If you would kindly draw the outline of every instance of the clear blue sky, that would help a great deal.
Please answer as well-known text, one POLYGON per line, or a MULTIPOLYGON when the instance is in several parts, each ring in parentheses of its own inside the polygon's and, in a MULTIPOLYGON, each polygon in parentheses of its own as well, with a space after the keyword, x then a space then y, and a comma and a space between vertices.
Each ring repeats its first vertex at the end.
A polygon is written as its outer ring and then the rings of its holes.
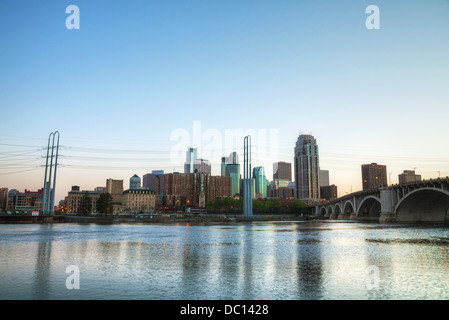
MULTIPOLYGON (((294 146, 299 133, 312 133, 319 143, 321 168, 330 170, 330 181, 339 187, 340 195, 361 189, 361 164, 375 162, 386 164, 394 184, 402 170, 415 168, 425 178, 449 175, 449 16, 449 0, 415 1, 329 1, 228 1, 99 1, 35 1, 3 0, 0 4, 0 187, 37 189, 43 186, 43 169, 35 167, 44 164, 43 150, 21 156, 24 151, 33 151, 35 146, 45 146, 50 132, 59 130, 63 147, 58 174, 57 197, 61 200, 73 184, 87 190, 104 185, 107 178, 125 179, 125 188, 134 172, 141 176, 151 170, 164 169, 168 172, 183 169, 171 162, 168 152, 175 143, 169 139, 177 129, 193 133, 194 121, 200 121, 202 131, 215 130, 222 135, 222 145, 226 130, 265 130, 269 139, 269 130, 276 130, 278 139, 277 160, 292 162, 294 146), (372 3, 380 8, 380 30, 367 30, 365 8, 372 3), (67 6, 73 4, 80 8, 80 30, 68 30, 65 25, 67 6)), ((255 153, 253 164, 264 166, 271 180, 273 158, 255 153)), ((213 173, 219 174, 219 156, 213 159, 213 173)))

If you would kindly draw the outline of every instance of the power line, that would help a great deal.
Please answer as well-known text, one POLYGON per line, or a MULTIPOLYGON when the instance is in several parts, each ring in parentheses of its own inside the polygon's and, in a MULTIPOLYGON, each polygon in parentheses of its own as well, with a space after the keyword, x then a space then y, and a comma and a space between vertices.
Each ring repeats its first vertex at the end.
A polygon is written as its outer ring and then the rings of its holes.
POLYGON ((0 173, 0 175, 5 175, 14 174, 26 172, 35 170, 39 169, 39 167, 35 167, 37 168, 26 170, 13 172, 5 173, 0 173))
POLYGON ((45 147, 41 146, 35 146, 37 145, 32 146, 28 145, 12 144, 0 143, 0 145, 8 146, 21 147, 39 148, 45 149, 45 147))
POLYGON ((64 147, 69 151, 73 150, 75 151, 82 152, 103 153, 116 153, 137 154, 169 154, 170 152, 171 151, 151 150, 135 150, 113 149, 99 149, 95 148, 79 147, 64 147))
POLYGON ((35 150, 31 151, 22 152, 15 154, 10 154, 13 152, 6 152, 4 153, 0 152, 0 154, 8 154, 8 155, 0 157, 0 159, 16 157, 24 155, 26 155, 34 153, 38 151, 43 151, 41 150, 35 150))
POLYGON ((41 155, 41 157, 31 156, 22 156, 21 159, 9 159, 11 158, 4 159, 0 159, 0 161, 4 162, 13 161, 20 161, 28 159, 32 159, 39 160, 43 158, 41 155))
MULTIPOLYGON (((172 168, 183 164, 167 164, 172 160, 179 162, 181 156, 173 158, 168 156, 173 152, 169 150, 138 150, 114 148, 100 148, 59 146, 66 153, 59 156, 65 160, 66 164, 61 164, 60 167, 90 170, 150 170, 150 167, 172 168), (111 165, 90 165, 89 161, 96 162, 104 162, 111 165), (147 163, 146 167, 140 166, 136 167, 131 164, 147 163)), ((418 167, 433 166, 449 162, 447 158, 420 158, 390 155, 363 154, 359 152, 350 153, 320 152, 320 162, 338 170, 358 169, 361 162, 365 162, 372 158, 374 162, 385 161, 391 163, 390 167, 395 169, 395 164, 401 162, 409 162, 418 163, 418 167)), ((0 169, 5 170, 16 168, 30 168, 30 166, 20 166, 37 161, 46 156, 37 157, 36 153, 46 150, 45 147, 22 144, 0 143, 1 146, 24 148, 36 148, 32 150, 22 150, 0 151, 0 169)), ((268 145, 258 146, 252 145, 253 149, 251 153, 254 164, 263 164, 276 158, 280 160, 289 157, 293 163, 294 147, 278 146, 273 148, 268 145)), ((220 165, 221 156, 218 160, 210 159, 212 165, 220 165)), ((28 170, 5 173, 1 175, 24 172, 40 168, 38 167, 28 170)), ((223 156, 229 148, 219 148, 223 156)), ((236 151, 241 152, 244 147, 236 147, 236 151)), ((348 152, 350 148, 343 148, 343 151, 348 152)))

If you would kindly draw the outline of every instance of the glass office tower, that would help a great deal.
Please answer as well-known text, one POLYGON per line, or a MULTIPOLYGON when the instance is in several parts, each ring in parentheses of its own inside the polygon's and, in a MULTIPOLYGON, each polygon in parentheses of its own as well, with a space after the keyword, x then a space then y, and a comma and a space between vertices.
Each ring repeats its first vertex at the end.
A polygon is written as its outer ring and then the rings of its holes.
POLYGON ((241 195, 240 194, 240 165, 238 164, 227 164, 226 167, 226 176, 231 177, 232 183, 231 181, 231 186, 232 196, 234 196, 237 194, 241 195))
POLYGON ((197 159, 197 148, 193 148, 189 147, 186 153, 186 161, 184 165, 184 173, 194 173, 194 166, 197 159))
POLYGON ((265 174, 264 167, 257 167, 253 168, 253 177, 255 181, 255 193, 256 197, 260 197, 265 198, 267 195, 267 186, 265 174))

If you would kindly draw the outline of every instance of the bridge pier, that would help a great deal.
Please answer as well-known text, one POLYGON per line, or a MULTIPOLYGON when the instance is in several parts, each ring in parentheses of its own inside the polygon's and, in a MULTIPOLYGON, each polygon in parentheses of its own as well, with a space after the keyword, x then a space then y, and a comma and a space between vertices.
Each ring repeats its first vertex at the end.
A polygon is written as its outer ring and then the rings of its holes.
POLYGON ((349 220, 350 218, 350 214, 348 213, 343 212, 339 214, 337 218, 337 220, 349 220))
POLYGON ((394 214, 394 210, 392 190, 387 188, 384 188, 380 190, 381 209, 379 220, 380 223, 386 223, 395 222, 396 220, 396 215, 394 214))
POLYGON ((387 212, 383 212, 380 214, 379 221, 381 223, 387 223, 396 222, 397 220, 395 214, 387 212))

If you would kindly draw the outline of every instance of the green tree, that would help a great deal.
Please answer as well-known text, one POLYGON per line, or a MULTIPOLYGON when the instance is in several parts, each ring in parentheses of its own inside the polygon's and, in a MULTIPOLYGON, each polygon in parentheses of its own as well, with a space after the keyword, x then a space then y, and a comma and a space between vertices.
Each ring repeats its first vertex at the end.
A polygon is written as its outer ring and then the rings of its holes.
POLYGON ((113 214, 113 210, 112 199, 113 201, 112 195, 106 192, 107 193, 102 193, 96 203, 97 212, 101 213, 103 215, 113 214))
POLYGON ((85 193, 81 199, 80 201, 78 213, 79 215, 88 216, 92 210, 92 200, 87 191, 85 193))
POLYGON ((234 210, 232 211, 239 213, 243 213, 243 205, 244 203, 243 198, 238 198, 240 199, 235 199, 234 202, 234 210))
POLYGON ((223 208, 223 200, 221 199, 214 199, 216 200, 212 200, 212 208, 213 212, 218 212, 222 210, 223 208))
POLYGON ((263 214, 267 213, 267 201, 261 200, 253 200, 253 212, 256 214, 263 214))
POLYGON ((226 212, 233 212, 235 207, 235 200, 231 197, 227 197, 223 199, 221 203, 222 203, 222 209, 226 212))
POLYGON ((278 213, 280 210, 281 206, 280 199, 276 198, 271 198, 266 201, 267 202, 266 204, 267 208, 266 209, 268 213, 278 213))
POLYGON ((240 202, 239 200, 236 200, 231 197, 226 197, 226 198, 210 200, 207 204, 208 211, 211 212, 231 213, 239 210, 240 202))
POLYGON ((307 208, 307 204, 302 201, 298 199, 294 200, 291 206, 295 214, 299 212, 303 209, 307 208))

